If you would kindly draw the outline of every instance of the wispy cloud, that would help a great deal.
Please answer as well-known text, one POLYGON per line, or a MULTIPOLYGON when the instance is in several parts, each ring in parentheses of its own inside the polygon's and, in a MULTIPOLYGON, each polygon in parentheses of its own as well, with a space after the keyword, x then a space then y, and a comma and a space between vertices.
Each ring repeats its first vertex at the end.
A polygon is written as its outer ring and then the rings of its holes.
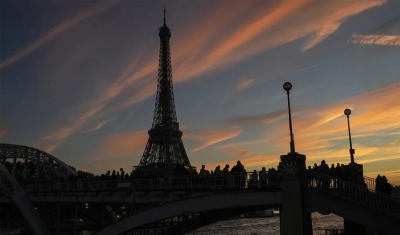
POLYGON ((390 46, 400 46, 400 36, 394 35, 367 35, 357 34, 353 34, 351 39, 347 41, 349 42, 347 43, 358 44, 364 44, 390 46))
POLYGON ((74 26, 87 19, 99 13, 100 13, 114 5, 120 2, 120 0, 116 0, 112 1, 104 1, 94 7, 88 9, 60 23, 46 33, 31 44, 0 62, 0 69, 8 66, 14 63, 23 58, 40 47, 44 45, 58 36, 64 32, 70 29, 74 26))
POLYGON ((245 78, 242 78, 238 80, 237 79, 236 88, 238 90, 242 90, 249 87, 254 83, 255 79, 249 78, 243 77, 245 78))
MULTIPOLYGON (((217 2, 214 10, 207 15, 206 20, 201 19, 195 27, 179 39, 179 48, 173 52, 172 62, 174 82, 181 82, 200 77, 213 71, 226 68, 237 62, 245 60, 257 54, 307 36, 312 38, 303 46, 303 50, 309 49, 337 30, 333 25, 341 24, 349 17, 372 7, 381 5, 385 1, 357 1, 350 3, 340 3, 326 2, 323 8, 315 1, 310 0, 298 1, 288 1, 277 4, 269 4, 265 3, 256 9, 252 3, 245 3, 217 2), (240 22, 234 26, 231 22, 241 17, 245 19, 244 23, 240 22), (221 15, 219 10, 225 7, 233 10, 221 15), (306 9, 308 13, 304 17, 302 12, 306 9), (250 10, 257 14, 247 14, 250 10), (224 30, 224 35, 219 34, 224 30)), ((144 100, 156 92, 156 77, 158 62, 155 55, 154 60, 150 59, 144 63, 139 63, 138 56, 128 62, 115 81, 103 91, 99 95, 90 105, 107 107, 109 113, 128 107, 144 100), (105 104, 119 100, 111 107, 105 104), (134 92, 125 93, 133 90, 134 92)), ((65 30, 77 23, 111 6, 109 2, 81 16, 55 31, 65 30)), ((79 131, 78 127, 58 131, 60 136, 71 136, 70 130, 79 131)), ((242 89, 251 85, 254 81, 248 80, 238 84, 238 89, 242 89)), ((48 40, 41 39, 39 45, 48 40)), ((74 125, 73 126, 83 127, 84 125, 74 125)), ((144 50, 138 54, 143 54, 144 50)), ((92 109, 89 105, 88 110, 92 109)))
MULTIPOLYGON (((315 162, 319 163, 323 159, 330 163, 345 163, 349 161, 347 122, 343 110, 348 107, 353 110, 350 119, 352 134, 353 146, 356 150, 356 162, 362 164, 377 163, 382 164, 386 161, 399 159, 400 150, 397 146, 400 135, 400 106, 397 96, 397 92, 400 88, 400 82, 396 82, 353 97, 324 106, 303 108, 296 111, 293 120, 293 126, 296 151, 307 155, 307 160, 309 165, 315 162), (361 145, 358 140, 372 137, 382 140, 387 139, 391 141, 379 143, 364 140, 361 145)), ((271 156, 276 162, 278 154, 283 154, 289 151, 289 144, 290 140, 287 120, 284 120, 280 117, 287 117, 285 110, 271 114, 239 118, 227 121, 239 126, 245 130, 246 125, 252 124, 264 126, 264 137, 257 137, 257 139, 241 141, 230 141, 225 145, 220 147, 222 152, 236 157, 243 161, 253 158, 259 154, 252 153, 249 149, 258 149, 267 154, 277 154, 277 156, 271 156), (274 120, 273 126, 264 124, 274 120)), ((269 166, 270 158, 261 158, 258 166, 269 166)))
POLYGON ((83 131, 83 133, 89 133, 100 129, 105 126, 105 125, 111 121, 113 120, 109 119, 108 120, 104 120, 100 122, 95 126, 87 130, 83 131))
POLYGON ((189 131, 185 133, 184 138, 185 138, 198 141, 203 143, 199 146, 191 150, 191 152, 195 152, 221 142, 235 137, 239 135, 244 131, 238 127, 234 126, 232 127, 228 127, 216 129, 207 130, 198 132, 189 132, 189 131))
POLYGON ((252 124, 257 124, 255 125, 271 123, 280 120, 285 117, 287 116, 287 110, 280 110, 278 111, 262 115, 237 117, 227 120, 229 124, 230 123, 234 125, 238 125, 242 126, 252 124))
POLYGON ((319 43, 331 34, 335 32, 346 19, 351 16, 355 15, 368 9, 373 7, 380 6, 386 2, 386 0, 378 0, 376 1, 356 1, 346 2, 347 6, 339 8, 335 11, 330 12, 319 20, 321 21, 319 23, 310 25, 314 31, 313 35, 306 41, 302 47, 302 51, 306 51, 313 47, 319 43))
POLYGON ((71 117, 71 124, 67 127, 63 127, 55 132, 43 138, 44 141, 45 139, 45 146, 42 148, 46 150, 45 151, 50 153, 59 146, 69 137, 75 133, 81 130, 95 114, 99 112, 103 107, 104 106, 98 105, 89 110, 86 111, 82 116, 78 117, 71 117))

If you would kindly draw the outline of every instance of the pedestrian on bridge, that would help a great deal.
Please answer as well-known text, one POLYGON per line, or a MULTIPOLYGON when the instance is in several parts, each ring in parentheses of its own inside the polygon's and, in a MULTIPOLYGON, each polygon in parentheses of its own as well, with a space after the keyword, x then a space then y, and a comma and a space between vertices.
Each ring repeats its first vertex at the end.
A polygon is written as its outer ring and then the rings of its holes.
POLYGON ((323 161, 322 159, 321 164, 318 168, 318 172, 323 175, 321 179, 321 185, 324 189, 328 190, 330 182, 329 175, 329 167, 326 163, 324 159, 323 161))
POLYGON ((260 186, 262 187, 266 187, 267 185, 267 173, 264 166, 263 168, 262 166, 262 170, 259 172, 260 186))
POLYGON ((235 175, 234 184, 240 188, 244 188, 245 187, 246 177, 246 173, 247 175, 246 169, 245 169, 243 164, 238 160, 236 165, 232 168, 231 172, 236 174, 235 175))

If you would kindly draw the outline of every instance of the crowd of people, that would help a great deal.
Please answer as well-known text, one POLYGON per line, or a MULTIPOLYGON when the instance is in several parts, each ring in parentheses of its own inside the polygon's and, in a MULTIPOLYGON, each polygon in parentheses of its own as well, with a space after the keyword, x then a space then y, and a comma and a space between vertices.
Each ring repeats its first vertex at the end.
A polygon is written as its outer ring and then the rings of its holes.
MULTIPOLYGON (((197 180, 198 184, 203 186, 213 184, 213 185, 246 187, 251 188, 280 186, 282 173, 280 166, 270 168, 267 170, 264 166, 260 171, 254 170, 249 174, 240 160, 237 164, 231 168, 227 163, 222 170, 219 165, 213 170, 207 170, 204 164, 198 172, 195 168, 189 169, 183 165, 176 165, 172 171, 167 174, 162 174, 163 171, 154 171, 155 173, 147 173, 139 169, 134 170, 129 174, 124 172, 122 168, 118 171, 113 170, 99 176, 91 175, 90 179, 109 180, 122 180, 129 181, 137 179, 173 177, 182 177, 189 176, 197 180)), ((308 166, 307 170, 323 175, 330 176, 323 179, 309 175, 307 179, 309 187, 338 188, 345 187, 342 182, 346 181, 354 183, 364 187, 367 187, 362 173, 354 177, 348 167, 349 166, 340 163, 328 165, 325 160, 322 160, 320 165, 315 164, 312 166, 308 166)), ((393 187, 388 181, 386 177, 378 175, 376 179, 376 186, 375 191, 383 193, 390 194, 393 187)), ((78 178, 85 178, 78 175, 78 178)))
MULTIPOLYGON (((237 164, 231 168, 227 163, 222 170, 219 165, 213 170, 208 170, 204 164, 198 172, 194 167, 190 169, 181 164, 174 167, 169 167, 170 171, 163 171, 156 167, 151 173, 143 171, 139 167, 128 174, 121 167, 119 171, 107 171, 105 174, 97 175, 87 172, 78 170, 78 176, 72 180, 88 181, 109 180, 131 181, 137 179, 171 177, 176 177, 189 176, 194 178, 198 178, 197 182, 203 182, 199 184, 235 185, 235 186, 252 188, 259 187, 263 187, 280 186, 282 173, 280 166, 267 169, 264 166, 260 171, 255 170, 248 174, 242 162, 237 160, 237 164)), ((330 176, 324 180, 318 179, 309 175, 307 179, 309 187, 340 188, 344 187, 343 182, 347 181, 362 186, 367 187, 362 173, 355 176, 349 169, 349 165, 340 164, 340 163, 328 165, 324 159, 319 166, 315 162, 313 166, 308 166, 307 170, 323 175, 330 176)), ((32 163, 28 164, 27 178, 24 179, 23 166, 17 161, 16 174, 16 179, 23 184, 35 182, 35 177, 36 168, 32 163)), ((385 176, 378 175, 376 178, 375 191, 387 194, 392 193, 393 187, 385 176)), ((50 171, 40 168, 40 182, 61 182, 65 180, 50 173, 50 171)), ((13 169, 11 163, 5 161, 5 165, 11 172, 13 169)))

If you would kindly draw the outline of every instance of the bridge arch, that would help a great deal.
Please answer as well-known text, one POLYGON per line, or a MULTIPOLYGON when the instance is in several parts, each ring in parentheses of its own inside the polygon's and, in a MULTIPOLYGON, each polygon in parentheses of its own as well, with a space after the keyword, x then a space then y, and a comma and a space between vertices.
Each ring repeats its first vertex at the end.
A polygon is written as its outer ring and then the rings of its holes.
MULTIPOLYGON (((27 161, 35 162, 36 164, 50 170, 58 176, 63 178, 67 180, 72 176, 77 176, 77 172, 63 162, 52 155, 48 153, 38 149, 26 146, 10 144, 0 143, 0 160, 13 159, 13 174, 15 177, 15 171, 16 159, 25 159, 25 173, 26 171, 27 161)), ((39 169, 37 167, 37 171, 36 175, 38 176, 39 169)))
POLYGON ((29 197, 16 180, 2 163, 0 163, 0 188, 4 190, 4 191, 12 200, 16 205, 27 221, 30 225, 33 231, 37 234, 50 235, 45 223, 41 218, 39 214, 35 209, 29 197))
POLYGON ((264 208, 267 206, 276 206, 282 204, 282 193, 279 191, 259 191, 257 192, 251 191, 245 192, 234 192, 194 198, 170 203, 143 211, 121 220, 93 234, 100 235, 118 234, 133 228, 141 226, 159 220, 181 215, 187 213, 193 213, 197 212, 235 208, 264 208))

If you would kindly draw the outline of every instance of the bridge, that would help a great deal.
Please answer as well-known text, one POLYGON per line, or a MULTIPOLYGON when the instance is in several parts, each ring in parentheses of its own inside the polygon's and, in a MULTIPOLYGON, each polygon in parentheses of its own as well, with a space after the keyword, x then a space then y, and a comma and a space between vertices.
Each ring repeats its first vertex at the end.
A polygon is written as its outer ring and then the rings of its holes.
MULTIPOLYGON (((32 161, 41 168, 45 168, 59 176, 66 179, 75 174, 73 170, 56 158, 41 151, 22 146, 1 144, 0 161, 1 179, 0 202, 3 208, 11 208, 14 204, 20 211, 14 216, 9 214, 2 221, 21 220, 21 215, 31 225, 26 227, 26 231, 32 231, 38 234, 55 234, 60 231, 64 231, 67 226, 74 232, 85 229, 95 230, 95 234, 173 234, 183 234, 219 220, 257 210, 280 207, 281 224, 286 222, 284 216, 288 214, 294 214, 292 210, 296 205, 285 206, 288 200, 302 206, 302 216, 306 217, 312 212, 326 214, 333 213, 353 223, 381 234, 393 234, 400 220, 400 198, 381 193, 375 191, 376 180, 363 176, 363 181, 366 185, 362 186, 353 182, 345 181, 304 169, 303 177, 295 178, 295 172, 269 173, 264 181, 252 179, 251 173, 221 174, 204 177, 198 176, 177 176, 153 178, 138 178, 128 180, 56 182, 41 184, 37 182, 21 186, 3 164, 6 159, 14 163, 19 159, 32 161), (301 186, 297 196, 289 191, 294 189, 293 182, 301 186), (86 221, 78 222, 82 214, 93 217, 86 221), (92 209, 91 213, 82 212, 83 204, 87 210, 92 209), (66 224, 65 219, 73 220, 73 224, 66 224), (291 184, 289 188, 285 188, 286 184, 291 184)), ((307 224, 306 219, 300 224, 307 224)))

